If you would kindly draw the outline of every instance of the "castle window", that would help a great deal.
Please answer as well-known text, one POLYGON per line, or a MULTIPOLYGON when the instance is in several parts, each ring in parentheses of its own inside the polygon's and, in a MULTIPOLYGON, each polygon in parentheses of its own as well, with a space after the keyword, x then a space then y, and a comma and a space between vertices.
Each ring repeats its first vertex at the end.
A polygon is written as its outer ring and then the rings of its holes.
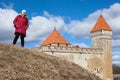
POLYGON ((65 45, 68 46, 68 44, 65 45))
POLYGON ((59 43, 57 45, 59 48, 59 43))
POLYGON ((87 60, 87 58, 84 59, 87 60))
POLYGON ((99 69, 97 68, 95 68, 95 72, 99 72, 99 69))
POLYGON ((86 66, 89 67, 89 65, 86 66))
POLYGON ((98 72, 98 68, 96 68, 97 73, 98 72))

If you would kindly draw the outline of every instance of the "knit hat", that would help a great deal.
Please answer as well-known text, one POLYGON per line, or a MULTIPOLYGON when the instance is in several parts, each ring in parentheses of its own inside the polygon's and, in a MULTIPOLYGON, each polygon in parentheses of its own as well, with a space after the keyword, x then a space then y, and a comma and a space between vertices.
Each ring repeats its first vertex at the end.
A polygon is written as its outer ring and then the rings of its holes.
POLYGON ((25 12, 26 14, 26 10, 22 10, 22 14, 23 13, 25 12))

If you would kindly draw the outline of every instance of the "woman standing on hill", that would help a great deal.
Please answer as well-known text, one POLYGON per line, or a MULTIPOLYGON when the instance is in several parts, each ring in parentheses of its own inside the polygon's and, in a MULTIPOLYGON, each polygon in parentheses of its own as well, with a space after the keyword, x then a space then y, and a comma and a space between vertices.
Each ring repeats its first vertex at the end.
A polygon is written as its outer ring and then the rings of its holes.
POLYGON ((24 38, 26 35, 26 31, 29 25, 28 22, 28 17, 26 15, 26 10, 22 10, 22 14, 15 17, 15 18, 13 22, 15 29, 15 37, 13 41, 14 46, 15 45, 20 35, 21 41, 21 46, 24 47, 24 38))

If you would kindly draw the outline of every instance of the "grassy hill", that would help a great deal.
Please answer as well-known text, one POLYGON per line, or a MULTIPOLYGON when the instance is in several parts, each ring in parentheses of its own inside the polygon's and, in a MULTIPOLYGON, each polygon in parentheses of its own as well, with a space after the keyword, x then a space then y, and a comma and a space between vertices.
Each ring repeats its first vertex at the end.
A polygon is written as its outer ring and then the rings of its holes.
POLYGON ((79 66, 75 64, 69 62, 53 56, 43 53, 33 50, 23 48, 12 45, 2 44, 0 44, 0 80, 100 80, 99 78, 94 75, 89 73, 85 70, 79 66))

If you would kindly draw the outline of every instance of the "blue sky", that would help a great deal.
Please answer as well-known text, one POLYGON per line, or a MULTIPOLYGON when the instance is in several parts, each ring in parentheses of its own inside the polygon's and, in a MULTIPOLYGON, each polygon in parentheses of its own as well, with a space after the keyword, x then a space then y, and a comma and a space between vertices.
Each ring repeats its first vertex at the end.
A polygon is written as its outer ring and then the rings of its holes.
MULTIPOLYGON (((25 39, 26 42, 25 45, 26 48, 31 48, 39 46, 42 42, 54 28, 55 27, 61 34, 63 36, 73 45, 78 45, 82 47, 91 47, 90 31, 95 24, 101 13, 100 14, 101 9, 103 10, 102 13, 108 24, 109 24, 113 31, 113 37, 112 41, 113 45, 112 47, 113 51, 113 63, 116 64, 120 65, 120 26, 120 0, 29 0, 31 1, 25 0, 19 0, 21 1, 15 0, 0 0, 0 24, 1 22, 0 31, 0 42, 4 43, 8 43, 11 44, 14 37, 14 28, 12 22, 15 16, 19 14, 20 14, 22 9, 26 9, 27 10, 27 14, 29 18, 29 23, 30 25, 28 30, 27 31, 27 36, 25 39)), ((17 44, 18 45, 20 45, 20 39, 17 44)))
POLYGON ((1 8, 6 6, 6 7, 10 8, 8 7, 12 8, 18 12, 21 12, 22 9, 26 9, 28 12, 29 17, 31 18, 32 16, 43 15, 43 11, 45 11, 50 12, 48 13, 58 16, 60 15, 61 16, 71 17, 69 18, 74 19, 79 19, 79 20, 83 19, 89 15, 89 13, 91 13, 97 10, 105 8, 109 8, 110 6, 111 5, 117 2, 120 2, 119 0, 100 0, 98 1, 94 0, 88 1, 90 0, 73 0, 75 1, 71 0, 39 0, 33 1, 35 0, 27 1, 23 0, 19 1, 13 0, 0 0, 2 5, 0 5, 1 8))

